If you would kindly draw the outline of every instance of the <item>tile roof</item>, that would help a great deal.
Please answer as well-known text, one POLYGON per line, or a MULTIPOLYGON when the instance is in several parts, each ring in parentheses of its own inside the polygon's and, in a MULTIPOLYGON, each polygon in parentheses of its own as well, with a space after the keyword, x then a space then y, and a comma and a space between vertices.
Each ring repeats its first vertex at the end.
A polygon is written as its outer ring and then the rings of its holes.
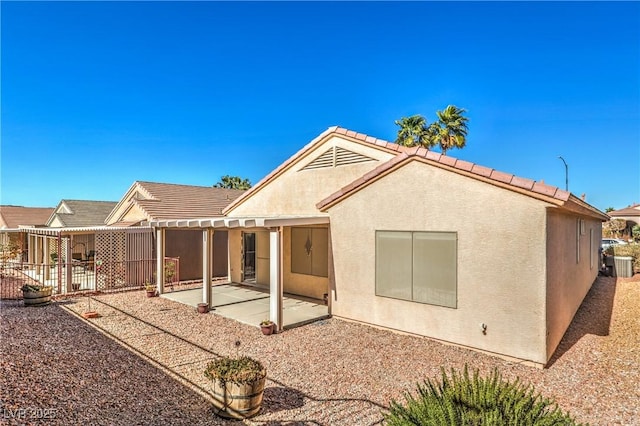
POLYGON ((222 212, 226 214, 236 206, 259 190, 270 181, 274 179, 299 159, 312 150, 315 146, 320 144, 333 135, 341 135, 343 138, 353 140, 365 145, 384 150, 391 153, 404 152, 408 152, 417 149, 406 147, 390 142, 353 131, 337 126, 332 126, 320 134, 294 154, 243 194, 227 206, 222 212))
POLYGON ((461 160, 419 147, 408 148, 340 128, 331 128, 320 137, 326 137, 330 134, 355 135, 354 138, 363 142, 388 149, 393 149, 392 144, 399 153, 393 158, 379 166, 317 203, 316 207, 321 210, 325 210, 332 205, 380 177, 390 172, 402 163, 416 160, 430 164, 473 178, 527 195, 534 198, 552 202, 569 210, 594 216, 602 220, 607 220, 607 215, 572 194, 557 187, 493 169, 466 161, 461 160))
POLYGON ((62 200, 54 211, 58 211, 62 206, 66 206, 71 213, 54 212, 50 217, 46 224, 51 224, 56 217, 63 227, 75 227, 96 226, 103 225, 106 218, 118 202, 106 201, 80 200, 62 200))
POLYGON ((54 210, 54 208, 25 207, 21 206, 16 206, 4 205, 0 207, 0 228, 16 228, 20 225, 31 226, 44 226, 54 210))
POLYGON ((148 216, 150 220, 175 219, 185 219, 222 216, 222 210, 234 200, 247 191, 239 190, 211 187, 137 181, 137 185, 152 197, 148 199, 136 199, 132 201, 139 206, 148 216))
POLYGON ((383 175, 393 169, 399 164, 416 159, 433 163, 448 170, 498 184, 515 189, 529 193, 536 198, 544 197, 558 200, 562 202, 567 201, 572 194, 556 187, 492 169, 448 156, 444 156, 430 151, 425 152, 418 150, 412 153, 402 152, 392 159, 380 165, 360 178, 327 197, 315 205, 322 210, 336 201, 383 175))
POLYGON ((405 147, 397 144, 340 127, 334 126, 324 131, 256 184, 224 209, 222 213, 227 213, 244 200, 259 190, 264 185, 275 178, 300 158, 331 136, 335 135, 396 154, 396 156, 320 202, 316 205, 320 210, 350 192, 357 190, 359 186, 385 173, 399 163, 412 158, 424 160, 453 171, 513 188, 514 190, 525 191, 538 198, 549 198, 564 202, 568 200, 571 194, 559 188, 535 181, 448 156, 420 147, 405 147))
POLYGON ((636 204, 622 209, 612 211, 608 213, 608 215, 613 217, 620 216, 640 216, 640 204, 636 204))

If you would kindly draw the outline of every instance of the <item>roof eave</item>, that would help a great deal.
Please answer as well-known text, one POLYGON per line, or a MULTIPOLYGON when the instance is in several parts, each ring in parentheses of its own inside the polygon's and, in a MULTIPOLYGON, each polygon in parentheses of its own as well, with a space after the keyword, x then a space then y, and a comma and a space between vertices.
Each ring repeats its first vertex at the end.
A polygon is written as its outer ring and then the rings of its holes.
POLYGON ((226 215, 260 190, 270 182, 274 180, 292 167, 296 162, 305 157, 312 152, 314 148, 325 142, 332 136, 337 135, 346 140, 381 150, 393 154, 398 154, 398 151, 404 151, 405 148, 389 142, 352 131, 346 129, 338 126, 331 126, 295 153, 273 171, 266 176, 251 188, 224 208, 221 212, 226 215))

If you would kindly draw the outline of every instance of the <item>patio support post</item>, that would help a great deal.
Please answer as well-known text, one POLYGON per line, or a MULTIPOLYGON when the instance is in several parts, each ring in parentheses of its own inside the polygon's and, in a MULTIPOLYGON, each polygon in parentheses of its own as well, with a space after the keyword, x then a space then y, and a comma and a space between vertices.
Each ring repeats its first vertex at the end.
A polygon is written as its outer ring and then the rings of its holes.
POLYGON ((45 266, 44 272, 43 283, 44 283, 51 278, 51 266, 50 262, 51 260, 49 252, 50 248, 49 247, 49 237, 43 236, 43 262, 45 266))
POLYGON ((283 292, 281 268, 281 249, 282 227, 270 230, 270 320, 274 322, 276 330, 280 331, 282 329, 283 321, 282 309, 283 305, 283 292))
POLYGON ((37 279, 39 279, 39 275, 41 274, 42 266, 41 257, 42 259, 41 252, 41 248, 42 244, 40 236, 35 236, 34 241, 35 239, 35 250, 34 255, 35 259, 37 279))
POLYGON ((165 261, 164 263, 165 247, 165 228, 158 228, 156 231, 156 255, 157 259, 156 272, 156 278, 157 290, 158 294, 164 294, 164 269, 165 261))
POLYGON ((212 244, 213 234, 212 229, 208 228, 203 230, 202 235, 203 236, 202 259, 203 268, 202 272, 203 276, 203 297, 202 302, 207 304, 210 308, 212 302, 211 275, 211 266, 212 244))
MULTIPOLYGON (((66 283, 67 291, 73 291, 72 280, 73 282, 73 261, 72 257, 73 247, 73 236, 71 236, 67 239, 65 260, 66 268, 66 283)), ((85 275, 86 273, 86 265, 85 267, 85 275)))
POLYGON ((28 234, 27 239, 27 263, 31 264, 34 263, 33 260, 33 248, 34 244, 33 242, 33 238, 31 234, 28 234))

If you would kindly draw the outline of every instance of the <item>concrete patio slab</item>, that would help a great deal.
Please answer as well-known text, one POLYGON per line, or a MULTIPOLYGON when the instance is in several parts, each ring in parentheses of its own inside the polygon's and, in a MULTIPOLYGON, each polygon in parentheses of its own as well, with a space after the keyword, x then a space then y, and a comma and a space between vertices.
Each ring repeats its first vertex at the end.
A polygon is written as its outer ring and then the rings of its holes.
MULTIPOLYGON (((230 318, 249 325, 258 326, 261 321, 269 318, 270 303, 269 298, 269 293, 258 288, 253 288, 237 284, 221 284, 212 286, 212 312, 227 318, 230 318)), ((291 295, 285 295, 283 299, 283 328, 290 328, 329 317, 328 307, 324 304, 298 298, 291 295)), ((202 302, 202 288, 192 289, 172 292, 163 294, 162 297, 195 307, 202 302)))

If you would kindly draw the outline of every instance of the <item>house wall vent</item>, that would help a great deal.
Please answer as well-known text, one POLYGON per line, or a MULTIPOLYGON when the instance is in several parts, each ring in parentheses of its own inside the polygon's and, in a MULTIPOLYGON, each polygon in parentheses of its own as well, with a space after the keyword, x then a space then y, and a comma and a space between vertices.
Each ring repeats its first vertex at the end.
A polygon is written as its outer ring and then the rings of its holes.
POLYGON ((365 162, 371 161, 375 161, 375 159, 369 157, 337 146, 334 146, 326 151, 321 155, 301 169, 302 170, 329 168, 365 162))

